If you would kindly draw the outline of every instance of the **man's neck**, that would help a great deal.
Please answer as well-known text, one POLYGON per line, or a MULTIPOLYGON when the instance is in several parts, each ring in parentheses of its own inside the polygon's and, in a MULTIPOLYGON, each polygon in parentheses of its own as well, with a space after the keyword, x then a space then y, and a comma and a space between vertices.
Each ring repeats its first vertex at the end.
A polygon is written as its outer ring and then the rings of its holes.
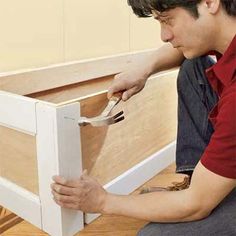
POLYGON ((229 18, 222 19, 221 23, 219 25, 219 30, 217 35, 216 36, 215 46, 215 50, 221 53, 222 54, 224 54, 227 49, 232 41, 234 37, 236 34, 236 17, 232 18, 233 17, 227 17, 229 18))

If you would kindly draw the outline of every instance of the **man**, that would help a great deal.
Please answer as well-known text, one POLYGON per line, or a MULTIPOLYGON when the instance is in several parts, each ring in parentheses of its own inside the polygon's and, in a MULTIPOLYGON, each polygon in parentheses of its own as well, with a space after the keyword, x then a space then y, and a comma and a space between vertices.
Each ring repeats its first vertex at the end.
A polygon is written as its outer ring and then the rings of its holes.
POLYGON ((121 196, 108 193, 93 179, 84 172, 80 179, 67 181, 57 175, 53 178, 56 183, 52 184, 53 193, 55 201, 63 207, 81 210, 87 212, 95 212, 128 216, 147 220, 156 223, 150 223, 139 232, 139 236, 164 235, 172 235, 176 236, 189 235, 224 235, 231 236, 236 235, 236 0, 128 0, 136 15, 143 17, 152 16, 161 24, 161 39, 168 44, 155 52, 152 57, 148 59, 145 65, 139 65, 116 76, 108 92, 108 98, 115 92, 126 90, 121 97, 125 101, 143 89, 147 78, 153 73, 181 65, 177 83, 178 95, 178 129, 176 158, 177 172, 182 173, 192 174, 191 182, 189 188, 179 191, 158 191, 140 195, 130 196, 121 196), (218 60, 216 64, 208 55, 214 53, 218 60))

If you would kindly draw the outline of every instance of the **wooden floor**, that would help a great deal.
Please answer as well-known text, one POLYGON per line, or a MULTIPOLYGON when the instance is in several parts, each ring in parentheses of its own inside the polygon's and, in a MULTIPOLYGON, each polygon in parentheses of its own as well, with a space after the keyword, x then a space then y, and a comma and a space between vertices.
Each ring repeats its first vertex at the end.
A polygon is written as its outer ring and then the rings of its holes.
MULTIPOLYGON (((75 236, 79 236, 131 236, 135 236, 140 228, 144 226, 147 222, 130 218, 125 217, 113 216, 104 215, 85 227, 86 228, 75 236)), ((34 226, 16 216, 7 210, 0 207, 0 235, 3 236, 47 236, 48 234, 41 231, 34 226)), ((175 181, 182 181, 185 175, 176 174, 174 173, 175 165, 171 165, 148 182, 144 186, 166 186, 170 184, 175 181)), ((140 190, 139 188, 138 190, 131 194, 138 194, 140 190)))

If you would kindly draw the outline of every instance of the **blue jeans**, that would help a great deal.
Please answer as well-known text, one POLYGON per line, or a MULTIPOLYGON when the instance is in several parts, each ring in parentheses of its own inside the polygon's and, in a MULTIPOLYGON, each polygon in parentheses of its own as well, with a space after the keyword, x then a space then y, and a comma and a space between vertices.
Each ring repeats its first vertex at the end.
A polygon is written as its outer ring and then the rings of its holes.
MULTIPOLYGON (((178 129, 177 138, 176 161, 176 172, 183 173, 193 171, 201 156, 209 142, 211 136, 214 130, 208 119, 208 115, 210 111, 216 103, 218 99, 216 95, 209 84, 205 75, 205 69, 213 65, 215 63, 208 57, 200 57, 192 60, 185 60, 181 67, 177 81, 178 99, 178 129)), ((217 207, 210 216, 205 219, 198 221, 182 223, 150 223, 143 228, 138 234, 138 236, 236 236, 236 189, 234 189, 217 207)))
POLYGON ((205 56, 190 60, 185 60, 182 65, 177 80, 178 102, 178 128, 177 137, 176 160, 176 172, 180 173, 188 171, 193 171, 200 158, 209 142, 211 136, 213 132, 213 128, 212 125, 208 119, 208 115, 210 111, 217 102, 218 98, 214 91, 212 89, 205 75, 205 70, 214 64, 213 60, 209 57, 205 56))

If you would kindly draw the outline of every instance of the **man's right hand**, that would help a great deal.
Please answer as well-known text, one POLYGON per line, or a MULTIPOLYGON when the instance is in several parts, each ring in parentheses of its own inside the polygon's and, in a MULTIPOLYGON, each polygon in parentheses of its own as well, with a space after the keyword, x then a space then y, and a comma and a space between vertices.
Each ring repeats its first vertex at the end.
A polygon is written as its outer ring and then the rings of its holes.
POLYGON ((141 61, 136 64, 132 65, 132 67, 128 70, 116 75, 108 90, 108 98, 110 98, 113 94, 118 92, 122 92, 122 100, 125 101, 142 90, 144 87, 147 80, 150 75, 156 73, 176 67, 181 65, 185 58, 182 52, 175 48, 169 43, 164 45, 158 49, 150 55, 146 57, 141 61))
POLYGON ((133 69, 128 70, 116 75, 108 90, 108 99, 112 97, 113 94, 118 92, 122 92, 122 101, 126 101, 131 97, 141 91, 144 87, 149 75, 147 72, 142 69, 137 67, 131 68, 133 69))

